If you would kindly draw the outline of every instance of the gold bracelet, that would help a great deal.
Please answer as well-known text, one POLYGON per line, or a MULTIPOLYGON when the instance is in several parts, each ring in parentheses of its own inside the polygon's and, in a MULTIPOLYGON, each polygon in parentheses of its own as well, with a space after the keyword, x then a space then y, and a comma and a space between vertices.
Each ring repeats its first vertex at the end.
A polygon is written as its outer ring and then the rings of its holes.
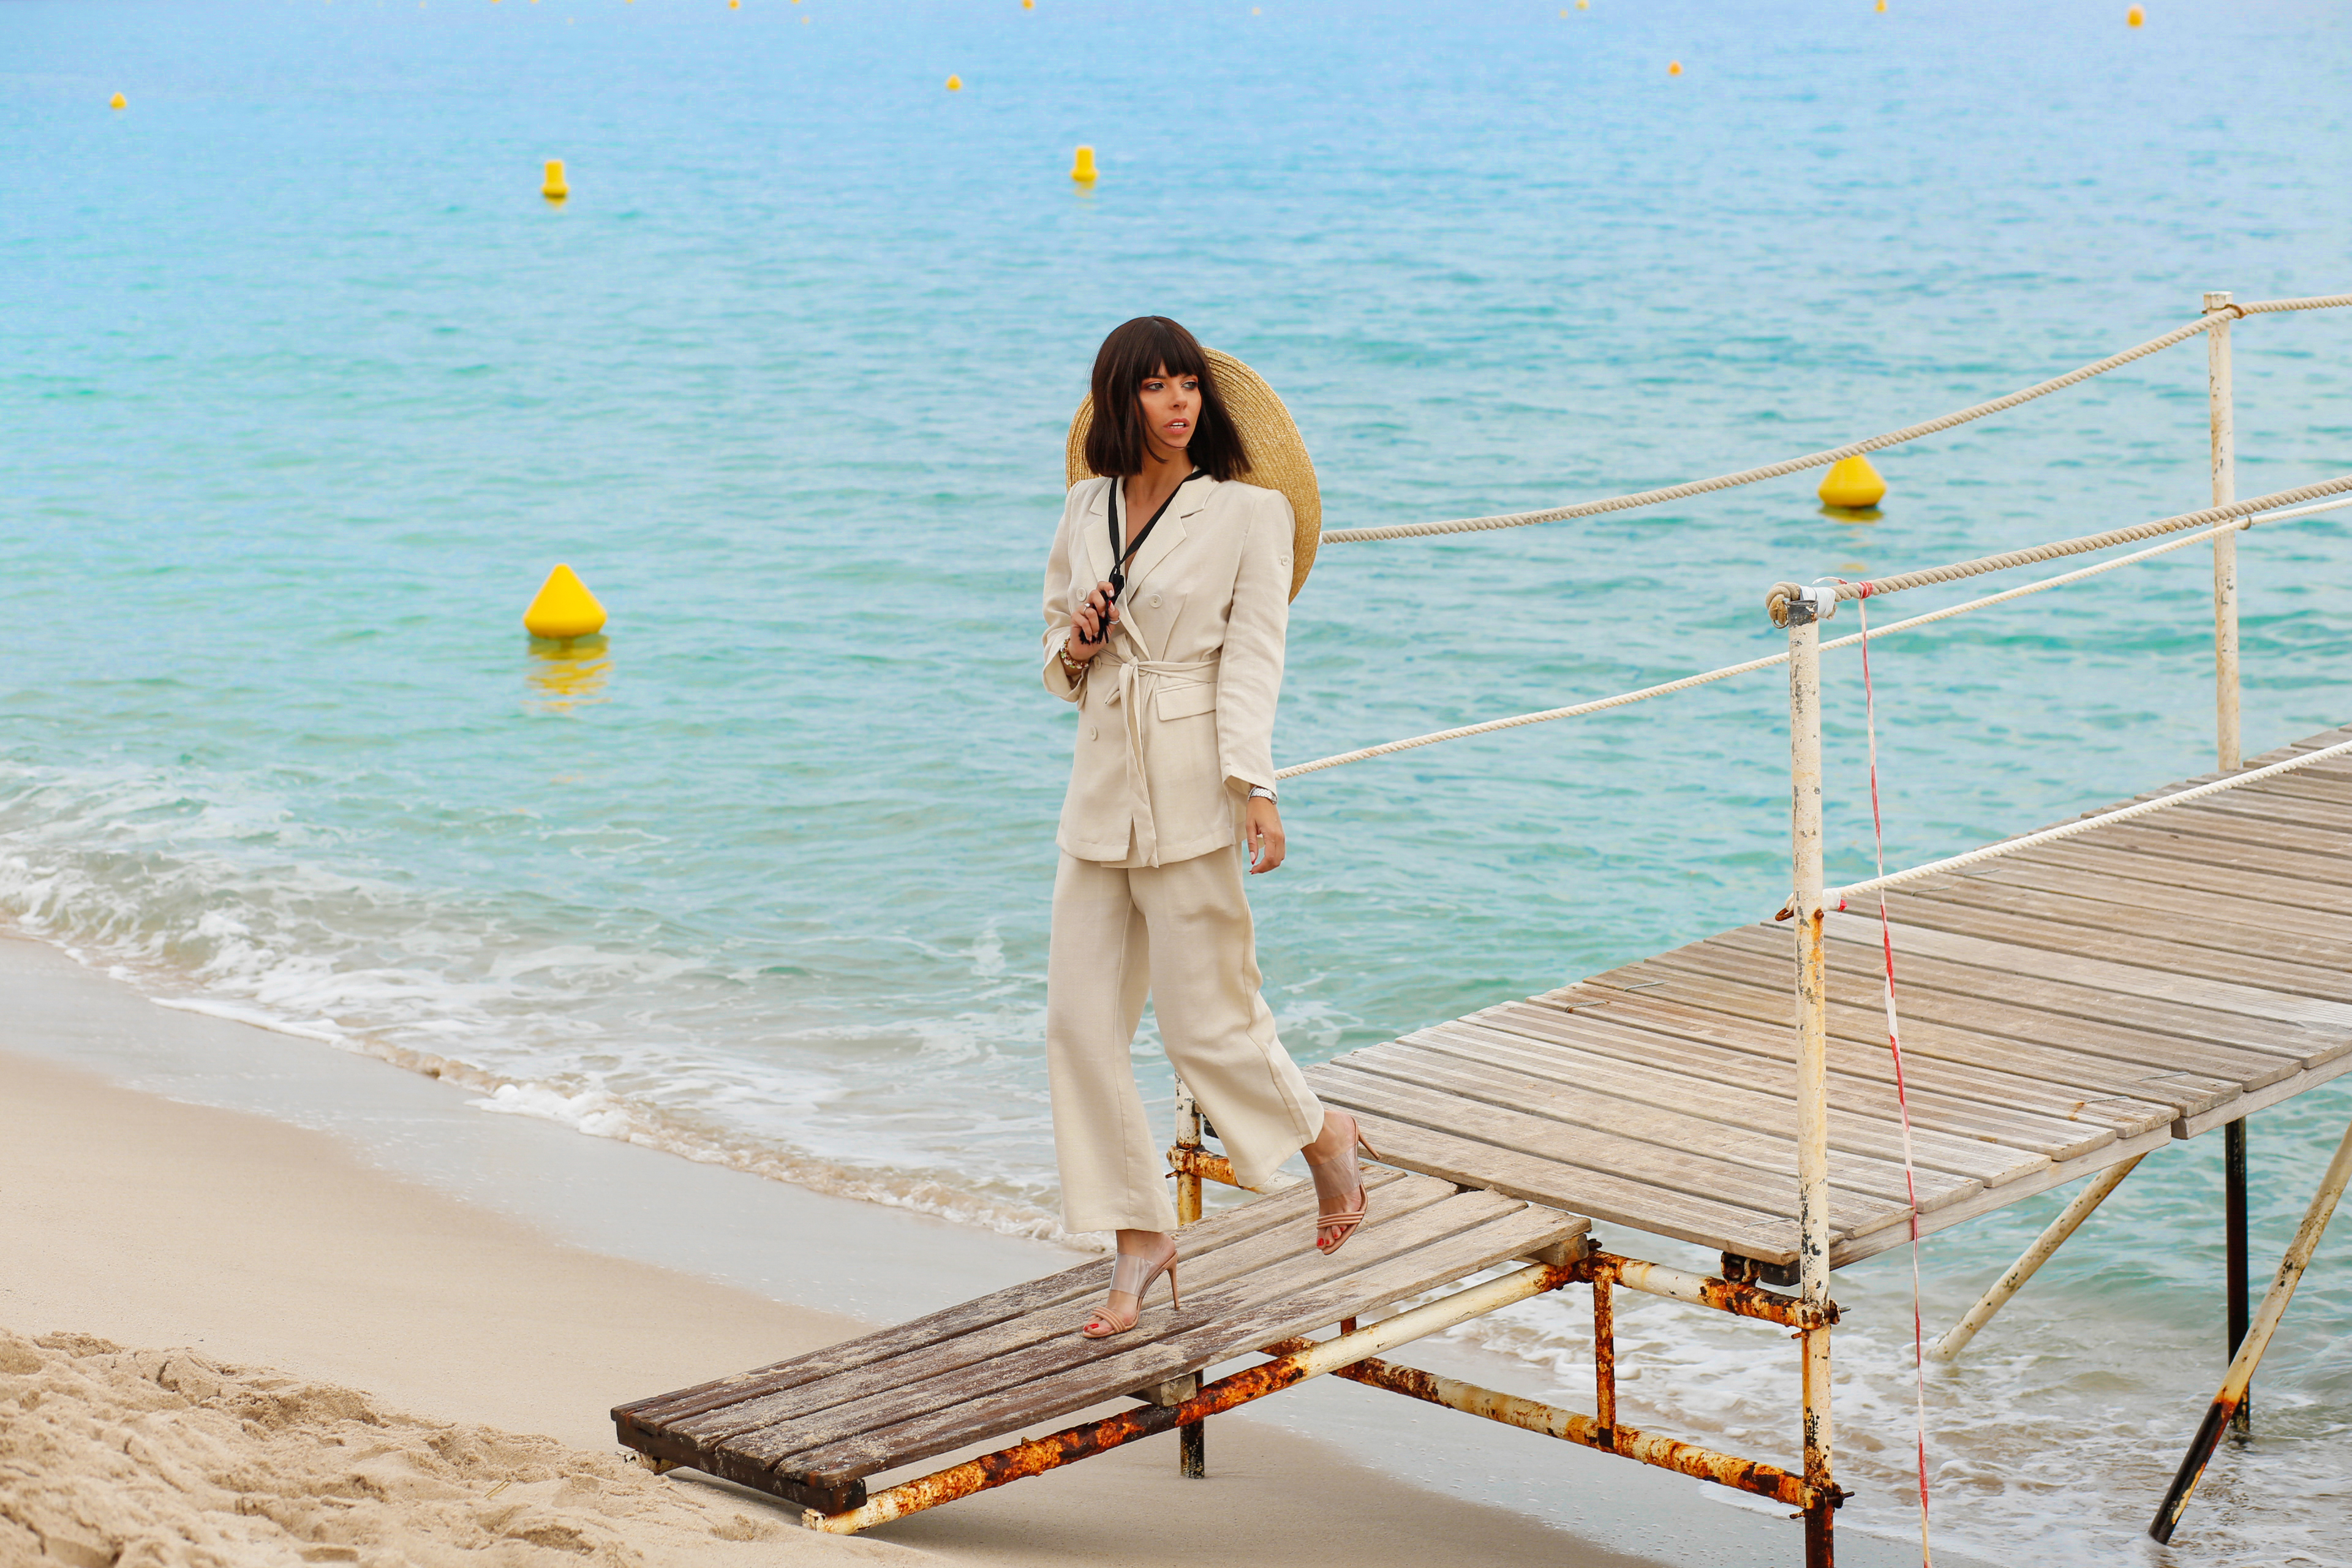
POLYGON ((1087 665, 1071 658, 1066 643, 1055 650, 1067 678, 1073 685, 1084 679, 1087 668, 1087 665))

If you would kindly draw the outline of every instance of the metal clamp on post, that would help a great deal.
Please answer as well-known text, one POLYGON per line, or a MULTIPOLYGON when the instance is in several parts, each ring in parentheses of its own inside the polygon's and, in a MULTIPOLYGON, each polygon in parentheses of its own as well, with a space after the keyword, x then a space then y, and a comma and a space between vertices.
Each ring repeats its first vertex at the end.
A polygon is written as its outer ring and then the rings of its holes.
POLYGON ((1767 595, 1767 612, 1775 626, 1784 628, 1792 624, 1811 624, 1832 618, 1838 600, 1833 586, 1806 586, 1792 583, 1781 583, 1774 585, 1767 595))

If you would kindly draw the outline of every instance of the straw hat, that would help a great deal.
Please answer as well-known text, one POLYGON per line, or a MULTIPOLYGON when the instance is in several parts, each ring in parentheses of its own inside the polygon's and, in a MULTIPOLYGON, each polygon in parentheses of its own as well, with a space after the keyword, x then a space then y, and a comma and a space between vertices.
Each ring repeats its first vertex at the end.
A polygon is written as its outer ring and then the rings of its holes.
MULTIPOLYGON (((1280 398, 1258 374, 1232 355, 1203 348, 1216 388, 1231 419, 1236 424, 1251 458, 1251 466, 1239 476, 1243 481, 1280 491, 1291 503, 1295 522, 1291 597, 1294 601, 1308 577, 1321 532, 1319 490, 1311 461, 1300 434, 1280 398)), ((1083 452, 1094 411, 1090 394, 1080 403, 1070 426, 1066 453, 1066 484, 1073 485, 1091 475, 1083 452)))

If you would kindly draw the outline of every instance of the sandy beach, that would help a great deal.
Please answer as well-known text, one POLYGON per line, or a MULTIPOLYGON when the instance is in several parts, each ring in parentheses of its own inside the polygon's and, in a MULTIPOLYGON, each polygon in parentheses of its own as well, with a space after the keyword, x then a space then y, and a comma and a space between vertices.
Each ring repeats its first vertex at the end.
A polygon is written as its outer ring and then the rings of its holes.
MULTIPOLYGON (((685 1471, 658 1479, 620 1458, 604 1414, 616 1400, 807 1350, 859 1331, 860 1321, 739 1287, 572 1246, 537 1227, 390 1173, 329 1133, 124 1088, 55 1060, 60 1018, 110 1029, 240 1031, 243 1026, 168 1012, 37 943, 0 942, 14 1006, 0 1040, 1 1326, 0 1561, 97 1563, 706 1563, 899 1559, 917 1550, 956 1562, 1413 1564, 1458 1560, 1469 1541, 1482 1563, 1632 1563, 1519 1515, 1412 1487, 1297 1435, 1242 1416, 1219 1423, 1211 1480, 1180 1483, 1168 1436, 847 1542, 804 1532, 788 1508, 685 1471)), ((547 1132, 584 1146, 595 1141, 503 1118, 478 1118, 495 1134, 547 1132)), ((391 1097, 419 1079, 382 1064, 359 1063, 391 1097)), ((877 1237, 900 1229, 877 1209, 877 1237)))

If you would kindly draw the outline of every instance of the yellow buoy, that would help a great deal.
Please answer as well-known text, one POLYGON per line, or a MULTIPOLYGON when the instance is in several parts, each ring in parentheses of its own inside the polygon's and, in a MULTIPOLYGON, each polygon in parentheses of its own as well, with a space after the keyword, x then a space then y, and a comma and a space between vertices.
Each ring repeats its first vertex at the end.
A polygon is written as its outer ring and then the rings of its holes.
POLYGON ((127 100, 124 94, 118 90, 110 100, 110 108, 118 110, 123 110, 127 105, 127 100))
POLYGON ((1075 182, 1092 184, 1097 177, 1094 149, 1087 144, 1076 147, 1070 176, 1075 182))
POLYGON ((2137 5, 2132 5, 2126 12, 2126 24, 2133 28, 2144 26, 2145 15, 2143 8, 2137 5))
POLYGON ((951 74, 948 77, 946 83, 947 90, 955 91, 961 90, 962 84, 959 75, 951 74))
POLYGON ((729 8, 733 9, 740 9, 740 0, 729 0, 729 8))
POLYGON ((1834 509, 1859 510, 1875 506, 1887 491, 1886 482, 1864 456, 1856 455, 1835 462, 1822 479, 1817 493, 1821 502, 1834 509))
POLYGON ((1034 9, 1035 0, 1022 0, 1024 9, 1034 9))
POLYGON ((1673 76, 1678 76, 1683 74, 1683 67, 1679 61, 1671 61, 1668 68, 1668 75, 1673 76))
POLYGON ((546 162, 542 195, 550 202, 562 202, 568 197, 568 188, 563 160, 551 159, 546 162))
POLYGON ((568 564, 560 563, 553 568, 523 615, 524 626, 532 637, 551 640, 565 640, 596 635, 607 620, 605 609, 568 564))

